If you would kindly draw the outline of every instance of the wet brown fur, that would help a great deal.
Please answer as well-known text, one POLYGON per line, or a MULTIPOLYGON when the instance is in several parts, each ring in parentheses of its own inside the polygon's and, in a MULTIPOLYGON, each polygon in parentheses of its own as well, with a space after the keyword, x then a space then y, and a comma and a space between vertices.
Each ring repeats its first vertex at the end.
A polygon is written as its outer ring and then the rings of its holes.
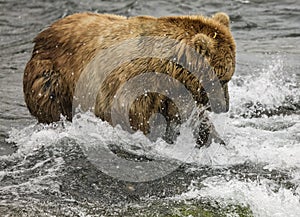
MULTIPOLYGON (((48 123, 58 121, 61 115, 66 116, 68 120, 72 120, 72 103, 76 84, 83 70, 98 52, 124 40, 144 36, 159 36, 177 40, 194 47, 197 52, 201 53, 213 68, 215 73, 224 85, 225 95, 228 96, 227 83, 231 78, 235 69, 235 43, 229 28, 229 17, 223 13, 217 13, 213 17, 193 16, 175 16, 156 18, 148 16, 142 16, 127 18, 122 16, 103 14, 82 13, 69 16, 59 20, 43 31, 33 40, 35 44, 31 58, 25 68, 23 85, 24 89, 25 101, 31 113, 36 116, 39 122, 48 123)), ((95 107, 95 114, 104 120, 110 121, 110 115, 108 111, 114 95, 119 87, 130 78, 147 71, 152 70, 162 73, 168 72, 181 82, 185 81, 188 88, 193 94, 197 102, 201 105, 205 105, 208 100, 203 88, 199 91, 201 84, 197 81, 185 70, 177 66, 174 62, 163 61, 153 58, 146 60, 138 60, 114 70, 105 82, 112 85, 103 86, 98 95, 95 107), (144 65, 147 60, 147 66, 144 65)), ((177 116, 178 110, 172 101, 161 95, 152 93, 147 96, 142 96, 130 107, 130 119, 133 129, 147 133, 149 129, 148 120, 153 113, 159 112, 163 114, 171 121, 178 122, 177 116)), ((185 52, 178 49, 178 58, 185 52)))

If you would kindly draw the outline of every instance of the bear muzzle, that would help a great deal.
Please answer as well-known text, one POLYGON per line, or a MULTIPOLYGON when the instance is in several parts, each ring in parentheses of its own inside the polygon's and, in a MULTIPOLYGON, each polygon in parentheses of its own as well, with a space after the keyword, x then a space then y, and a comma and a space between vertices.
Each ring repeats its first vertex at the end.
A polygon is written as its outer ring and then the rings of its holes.
POLYGON ((223 113, 225 113, 229 111, 229 96, 228 87, 227 83, 221 86, 222 87, 215 88, 208 93, 209 103, 209 108, 208 110, 218 114, 223 113))
POLYGON ((222 100, 214 100, 211 102, 210 100, 210 105, 209 110, 217 114, 223 113, 227 113, 229 110, 229 103, 225 102, 222 100))

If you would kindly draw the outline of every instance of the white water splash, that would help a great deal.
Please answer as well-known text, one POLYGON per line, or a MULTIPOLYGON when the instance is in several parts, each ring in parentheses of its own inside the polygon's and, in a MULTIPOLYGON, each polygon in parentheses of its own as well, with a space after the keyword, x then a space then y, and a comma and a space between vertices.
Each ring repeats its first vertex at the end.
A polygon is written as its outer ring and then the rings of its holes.
POLYGON ((275 185, 272 181, 263 179, 258 182, 252 182, 250 181, 246 182, 233 179, 229 181, 219 176, 217 177, 210 177, 200 183, 205 187, 199 189, 193 185, 188 192, 185 193, 173 199, 182 199, 209 198, 224 201, 228 204, 236 204, 249 205, 255 217, 298 217, 300 214, 300 209, 299 194, 295 194, 289 190, 281 188, 276 192, 272 190, 270 186, 275 185))
MULTIPOLYGON (((214 143, 209 147, 194 149, 195 143, 189 128, 185 127, 181 129, 181 133, 173 147, 159 139, 155 142, 151 142, 141 133, 130 134, 118 128, 113 128, 107 123, 100 120, 93 115, 86 113, 72 123, 64 122, 51 125, 32 125, 20 130, 11 130, 8 141, 16 143, 18 150, 10 156, 0 156, 0 160, 25 158, 43 147, 54 145, 61 139, 65 137, 74 139, 79 143, 88 145, 94 142, 98 142, 106 146, 110 144, 119 144, 133 153, 156 158, 163 157, 168 157, 189 163, 223 168, 248 162, 265 165, 264 169, 283 171, 290 171, 291 181, 295 186, 293 190, 282 187, 277 191, 273 191, 271 186, 275 185, 272 180, 262 180, 258 182, 235 180, 226 181, 221 177, 211 177, 202 182, 206 187, 202 189, 195 187, 185 194, 179 196, 180 199, 189 198, 206 197, 231 202, 236 202, 249 205, 255 216, 269 217, 278 216, 283 217, 288 216, 295 217, 300 215, 299 205, 300 195, 300 119, 298 114, 247 119, 237 115, 230 119, 227 115, 218 116, 212 115, 212 119, 215 121, 217 130, 223 137, 228 145, 224 146, 214 143), (141 149, 132 149, 133 144, 141 149)), ((231 84, 231 113, 236 114, 248 108, 241 106, 247 102, 259 102, 272 108, 282 105, 287 96, 299 97, 299 92, 292 74, 289 78, 285 72, 283 60, 276 58, 265 68, 259 69, 254 76, 249 74, 243 78, 237 76, 231 84)), ((1 180, 7 173, 2 171, 0 176, 1 180)), ((56 166, 63 165, 63 162, 58 160, 56 166)), ((15 189, 11 187, 10 189, 2 189, 3 192, 15 189)))
POLYGON ((299 133, 300 125, 300 121, 297 115, 293 115, 286 117, 279 116, 268 118, 237 120, 238 119, 228 121, 224 134, 227 138, 227 145, 223 146, 218 144, 214 144, 205 149, 197 150, 189 160, 197 163, 211 166, 224 167, 236 164, 241 164, 245 162, 262 163, 267 164, 265 168, 272 169, 287 169, 296 167, 300 167, 300 137, 299 133), (273 131, 273 128, 268 128, 273 124, 278 124, 279 130, 273 131), (280 125, 284 128, 280 130, 280 125))
POLYGON ((253 68, 254 71, 249 74, 235 75, 230 83, 230 87, 231 113, 237 113, 245 103, 254 103, 258 102, 271 108, 275 108, 282 105, 285 102, 286 98, 292 96, 296 102, 300 100, 299 88, 297 86, 296 74, 292 74, 286 70, 284 63, 285 57, 280 56, 276 56, 272 59, 266 61, 265 67, 261 68, 253 68))

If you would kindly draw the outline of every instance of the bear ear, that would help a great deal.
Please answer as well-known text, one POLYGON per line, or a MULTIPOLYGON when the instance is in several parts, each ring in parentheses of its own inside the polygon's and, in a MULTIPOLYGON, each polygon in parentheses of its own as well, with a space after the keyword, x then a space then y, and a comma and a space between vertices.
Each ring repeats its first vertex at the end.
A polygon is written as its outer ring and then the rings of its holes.
POLYGON ((206 35, 201 33, 199 33, 194 36, 191 41, 192 45, 194 46, 198 53, 202 54, 204 56, 209 56, 212 52, 213 54, 214 44, 214 40, 206 35))
POLYGON ((222 12, 219 12, 217 13, 212 16, 213 21, 214 20, 215 20, 224 25, 227 27, 229 27, 230 23, 230 19, 228 15, 227 14, 222 12))

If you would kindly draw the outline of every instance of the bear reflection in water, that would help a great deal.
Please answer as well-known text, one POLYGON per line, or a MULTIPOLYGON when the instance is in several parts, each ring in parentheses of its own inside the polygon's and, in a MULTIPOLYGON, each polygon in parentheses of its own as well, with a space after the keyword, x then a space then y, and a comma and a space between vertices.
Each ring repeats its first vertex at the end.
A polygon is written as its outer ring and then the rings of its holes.
MULTIPOLYGON (((216 13, 211 17, 195 16, 169 16, 157 18, 148 16, 126 17, 116 15, 87 13, 80 13, 65 17, 57 21, 37 35, 31 59, 26 65, 23 83, 25 101, 30 112, 42 123, 48 123, 60 121, 61 115, 72 121, 74 98, 76 94, 77 84, 82 77, 90 84, 85 84, 96 93, 95 100, 93 107, 95 115, 115 126, 111 109, 118 90, 131 79, 137 76, 151 72, 167 75, 175 79, 188 90, 197 106, 202 112, 196 117, 202 120, 195 135, 198 145, 210 144, 212 138, 218 138, 213 126, 202 111, 211 109, 215 113, 227 112, 229 107, 228 84, 235 70, 235 58, 236 46, 229 27, 230 21, 228 16, 224 13, 216 13), (113 68, 111 72, 100 79, 102 83, 97 86, 95 75, 90 75, 85 71, 89 64, 95 60, 98 54, 117 44, 137 39, 141 42, 146 38, 142 47, 147 52, 151 52, 157 38, 163 39, 166 45, 169 44, 172 54, 165 59, 149 55, 140 58, 136 57, 113 68), (198 58, 190 54, 191 49, 197 53, 198 58), (222 93, 213 89, 219 85, 222 93)), ((140 130, 146 135, 150 133, 150 126, 149 119, 155 114, 160 113, 166 122, 167 129, 171 129, 178 125, 182 124, 183 120, 179 113, 180 108, 174 101, 164 94, 156 91, 149 92, 139 96, 129 105, 127 117, 130 123, 130 128, 135 131, 140 130)), ((143 88, 144 83, 153 86, 163 85, 160 79, 149 80, 140 83, 135 88, 143 88)), ((122 56, 133 55, 132 47, 129 46, 121 52, 122 56)), ((172 130, 167 131, 164 138, 171 143, 174 138, 172 130)), ((126 92, 120 98, 119 103, 126 101, 126 92)), ((121 120, 125 114, 116 112, 114 112, 121 120)), ((104 64, 111 64, 108 58, 104 64)), ((115 55, 108 55, 112 60, 115 55)))

